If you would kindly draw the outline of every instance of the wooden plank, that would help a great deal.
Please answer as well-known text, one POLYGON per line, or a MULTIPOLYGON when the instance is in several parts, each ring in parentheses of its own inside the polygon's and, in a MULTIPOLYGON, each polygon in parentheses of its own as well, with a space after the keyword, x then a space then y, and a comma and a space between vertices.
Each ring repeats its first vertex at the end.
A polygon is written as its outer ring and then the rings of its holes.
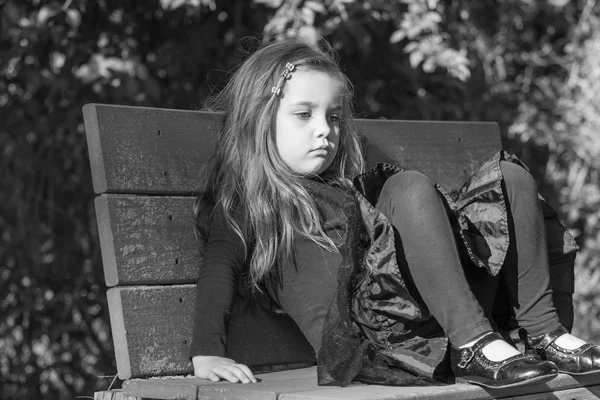
POLYGON ((124 394, 123 390, 106 390, 108 391, 95 392, 93 399, 96 400, 142 400, 142 397, 130 396, 124 394))
POLYGON ((420 170, 437 182, 451 190, 457 189, 485 161, 502 147, 499 129, 497 123, 483 122, 457 122, 370 120, 356 120, 359 129, 367 138, 366 150, 369 163, 384 162, 401 166, 405 168, 420 170))
POLYGON ((123 390, 127 395, 139 397, 145 399, 161 399, 193 400, 197 400, 198 384, 195 382, 198 378, 186 377, 172 377, 163 379, 131 379, 123 382, 123 390))
POLYGON ((200 241, 196 239, 193 229, 194 219, 192 207, 195 200, 191 197, 106 195, 101 195, 95 199, 96 211, 106 284, 110 287, 120 284, 195 283, 198 275, 198 268, 201 262, 200 241))
POLYGON ((92 173, 93 186, 96 193, 103 193, 106 189, 106 181, 104 159, 100 137, 100 129, 98 123, 96 112, 96 107, 92 104, 87 104, 83 106, 84 123, 86 135, 86 140, 88 148, 88 155, 90 162, 92 173))
MULTIPOLYGON (((150 193, 188 194, 200 188, 200 169, 212 154, 222 115, 206 112, 95 104, 87 104, 83 109, 95 191, 99 193, 150 193)), ((496 123, 411 121, 356 120, 357 127, 366 135, 368 160, 371 165, 377 162, 390 162, 421 170, 452 189, 467 176, 483 161, 501 147, 499 131, 496 123)))
POLYGON ((589 377, 576 379, 568 375, 562 374, 547 383, 498 391, 488 391, 474 385, 457 384, 453 385, 418 387, 400 387, 377 385, 355 385, 346 388, 317 386, 316 367, 304 369, 256 375, 260 382, 256 384, 236 384, 203 380, 193 377, 169 377, 158 379, 134 379, 124 382, 123 389, 126 395, 153 399, 172 398, 173 393, 184 394, 184 387, 187 395, 178 397, 182 399, 193 398, 191 394, 196 387, 198 399, 227 399, 231 398, 249 400, 275 399, 284 400, 308 400, 321 399, 325 400, 366 399, 376 400, 391 399, 431 400, 448 399, 462 400, 499 398, 519 400, 548 399, 596 399, 600 391, 598 378, 589 377))
POLYGON ((113 192, 124 193, 190 193, 200 187, 199 173, 202 166, 212 154, 222 115, 213 113, 140 107, 93 104, 86 104, 83 109, 95 193, 113 192))
POLYGON ((596 400, 600 399, 600 386, 595 386, 593 387, 588 387, 571 389, 545 393, 540 393, 529 395, 513 397, 506 400, 596 400))
POLYGON ((517 400, 550 399, 571 399, 590 398, 581 396, 597 395, 600 388, 596 385, 600 384, 598 377, 574 378, 565 374, 561 374, 552 380, 546 383, 511 388, 499 390, 485 389, 476 385, 458 384, 441 386, 405 387, 399 387, 376 385, 367 385, 328 389, 320 388, 314 391, 305 391, 297 393, 285 393, 278 397, 279 400, 406 400, 464 400, 487 399, 512 399, 517 400))
POLYGON ((109 311, 109 317, 111 325, 111 330, 112 336, 118 375, 120 379, 127 379, 132 377, 127 330, 126 331, 127 321, 124 319, 122 303, 120 292, 116 290, 109 289, 107 292, 107 299, 109 311))
MULTIPOLYGON (((112 331, 119 379, 127 379, 134 377, 140 377, 187 374, 192 373, 192 366, 188 354, 192 337, 192 317, 195 303, 196 285, 170 285, 168 286, 145 286, 117 287, 109 289, 107 293, 112 331)), ((262 366, 285 365, 309 365, 315 361, 314 352, 295 324, 289 317, 268 312, 259 307, 249 310, 240 302, 235 302, 228 330, 228 356, 241 363, 247 364, 259 372, 262 366)))
MULTIPOLYGON (((180 376, 178 377, 159 378, 147 379, 131 379, 122 383, 123 390, 127 395, 139 397, 145 399, 160 399, 169 400, 173 399, 182 400, 196 400, 198 391, 198 379, 191 376, 180 376)), ((207 382, 208 386, 213 382, 207 382)))
POLYGON ((313 368, 264 374, 257 374, 258 384, 238 384, 223 382, 212 382, 192 377, 183 377, 151 379, 134 379, 124 382, 123 387, 125 393, 132 396, 138 396, 150 399, 171 399, 175 398, 188 400, 195 399, 217 399, 262 400, 269 399, 276 400, 280 394, 292 392, 296 393, 305 391, 318 389, 315 368, 313 368), (180 397, 172 397, 175 392, 180 397), (192 396, 192 387, 194 395, 192 396))

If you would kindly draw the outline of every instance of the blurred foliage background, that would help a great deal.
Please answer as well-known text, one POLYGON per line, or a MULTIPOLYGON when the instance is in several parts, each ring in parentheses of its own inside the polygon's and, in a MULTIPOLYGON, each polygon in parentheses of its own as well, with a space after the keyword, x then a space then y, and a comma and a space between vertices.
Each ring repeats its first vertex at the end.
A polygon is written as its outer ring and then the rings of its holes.
POLYGON ((338 52, 343 67, 355 85, 357 111, 360 117, 432 120, 492 120, 500 123, 506 149, 520 156, 530 167, 542 191, 583 247, 576 260, 576 334, 600 343, 600 269, 600 185, 600 5, 594 0, 323 0, 60 0, 0 0, 0 399, 72 398, 107 389, 116 373, 106 306, 105 291, 92 201, 93 195, 81 110, 83 103, 94 102, 190 109, 198 108, 209 93, 220 88, 242 53, 258 43, 243 37, 260 35, 326 37, 338 52))

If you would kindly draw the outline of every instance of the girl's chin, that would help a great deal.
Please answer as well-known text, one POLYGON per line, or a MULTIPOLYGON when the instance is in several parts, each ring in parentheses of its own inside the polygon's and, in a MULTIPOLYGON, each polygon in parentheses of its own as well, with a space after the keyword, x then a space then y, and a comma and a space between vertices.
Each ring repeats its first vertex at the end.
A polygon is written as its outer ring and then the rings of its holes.
POLYGON ((333 160, 323 157, 323 158, 319 157, 313 159, 299 167, 289 167, 294 173, 305 176, 319 175, 328 169, 331 164, 333 160))
POLYGON ((324 162, 317 167, 313 169, 310 173, 314 175, 319 175, 326 171, 329 167, 331 164, 331 162, 328 162, 324 160, 324 162))

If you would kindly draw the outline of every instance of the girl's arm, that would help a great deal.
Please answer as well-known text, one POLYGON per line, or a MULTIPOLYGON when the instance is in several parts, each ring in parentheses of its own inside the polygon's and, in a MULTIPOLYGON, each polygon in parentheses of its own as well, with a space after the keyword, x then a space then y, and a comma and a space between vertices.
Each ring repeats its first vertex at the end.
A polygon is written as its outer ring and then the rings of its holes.
POLYGON ((245 254, 242 241, 228 226, 222 214, 217 212, 211 221, 208 231, 208 239, 206 244, 204 258, 199 270, 194 317, 193 338, 190 353, 193 362, 195 377, 216 381, 223 379, 233 382, 257 382, 252 373, 247 366, 237 363, 233 360, 226 358, 226 333, 234 297, 236 293, 239 278, 244 268, 245 262, 245 254))

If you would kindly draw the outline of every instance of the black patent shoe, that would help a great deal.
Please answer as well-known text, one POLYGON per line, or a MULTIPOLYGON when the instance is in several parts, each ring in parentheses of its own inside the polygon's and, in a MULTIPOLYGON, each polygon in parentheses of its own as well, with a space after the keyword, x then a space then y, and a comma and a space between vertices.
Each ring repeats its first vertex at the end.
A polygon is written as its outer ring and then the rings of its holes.
POLYGON ((531 384, 550 380, 559 374, 555 364, 549 361, 541 360, 534 357, 519 354, 502 361, 496 362, 490 360, 482 353, 482 348, 491 342, 497 340, 504 340, 499 333, 490 333, 481 338, 472 347, 457 349, 451 346, 451 364, 457 383, 469 383, 495 389, 531 384))
POLYGON ((591 343, 587 343, 576 349, 571 350, 558 346, 554 341, 559 337, 569 332, 563 326, 548 334, 530 338, 530 346, 540 355, 542 359, 551 361, 555 363, 560 371, 572 375, 582 375, 596 373, 600 373, 600 347, 591 343))

